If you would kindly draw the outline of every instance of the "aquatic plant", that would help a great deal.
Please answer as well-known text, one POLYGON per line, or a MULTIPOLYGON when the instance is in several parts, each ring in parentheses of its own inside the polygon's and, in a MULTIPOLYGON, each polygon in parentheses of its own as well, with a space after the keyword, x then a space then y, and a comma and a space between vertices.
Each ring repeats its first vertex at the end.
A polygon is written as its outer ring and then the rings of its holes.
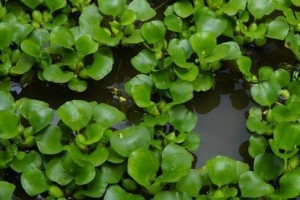
POLYGON ((300 195, 300 120, 300 90, 299 67, 293 65, 275 66, 262 66, 255 70, 251 58, 244 49, 247 44, 263 46, 270 40, 278 40, 294 53, 296 59, 300 60, 299 11, 300 2, 296 0, 228 0, 182 0, 161 2, 141 0, 9 0, 0 3, 0 199, 7 200, 12 199, 16 187, 22 187, 28 196, 41 195, 45 200, 84 199, 93 198, 106 200, 117 199, 141 200, 146 199, 160 200, 171 199, 185 200, 258 198, 271 199, 291 199, 300 195), (200 169, 194 169, 195 160, 192 152, 198 149, 201 137, 193 131, 197 123, 197 116, 184 104, 192 99, 195 92, 204 92, 215 88, 215 75, 220 69, 228 67, 228 62, 232 70, 237 71, 249 85, 251 96, 256 105, 249 110, 246 125, 250 133, 248 152, 254 163, 246 163, 224 156, 217 156, 208 160, 200 169), (114 67, 115 49, 125 47, 138 49, 130 61, 137 74, 125 83, 124 90, 143 113, 135 123, 129 121, 123 112, 108 104, 74 99, 63 104, 55 111, 47 102, 26 98, 17 99, 11 95, 11 81, 29 82, 34 76, 43 81, 66 85, 73 91, 84 92, 91 80, 98 81, 106 77, 114 67), (19 185, 7 179, 6 172, 18 176, 19 185), (125 120, 129 124, 125 129, 115 126, 125 120))

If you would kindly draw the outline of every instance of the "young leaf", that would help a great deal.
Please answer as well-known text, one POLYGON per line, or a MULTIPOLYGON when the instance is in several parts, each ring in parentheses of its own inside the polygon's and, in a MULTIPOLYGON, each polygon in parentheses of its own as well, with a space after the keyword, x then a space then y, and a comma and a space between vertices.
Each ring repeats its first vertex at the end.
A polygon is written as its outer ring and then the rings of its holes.
POLYGON ((88 87, 88 83, 86 81, 78 79, 74 79, 74 78, 67 82, 68 88, 69 88, 74 91, 80 92, 84 92, 87 88, 88 87))
POLYGON ((74 37, 72 33, 69 29, 66 28, 61 26, 58 26, 53 29, 52 30, 50 34, 50 44, 52 44, 60 46, 66 48, 71 49, 74 43, 74 37))
POLYGON ((43 72, 43 77, 48 81, 58 83, 65 83, 69 81, 73 78, 74 74, 73 72, 67 71, 66 72, 58 65, 54 64, 45 68, 43 72))
POLYGON ((198 32, 196 33, 190 37, 190 42, 193 49, 197 54, 200 60, 208 56, 212 52, 215 47, 217 43, 216 38, 212 33, 206 32, 198 32))
POLYGON ((150 136, 148 129, 142 126, 135 126, 122 130, 116 131, 111 134, 110 140, 112 148, 120 155, 124 157, 128 157, 132 151, 133 152, 135 149, 142 148, 148 148, 150 144, 151 139, 150 136))
POLYGON ((168 111, 170 117, 169 122, 173 125, 175 129, 179 130, 181 132, 188 132, 195 128, 195 127, 197 123, 197 118, 195 114, 182 105, 180 105, 174 107, 168 111))
POLYGON ((186 0, 180 0, 175 3, 174 4, 174 12, 179 16, 183 18, 185 18, 193 14, 193 7, 190 1, 186 0))
POLYGON ((22 51, 29 55, 33 57, 38 58, 41 56, 41 50, 40 46, 31 40, 27 39, 28 40, 23 40, 22 44, 21 42, 21 47, 22 51))
POLYGON ((276 102, 277 102, 280 92, 280 88, 281 90, 279 83, 278 83, 274 81, 267 81, 253 85, 250 91, 251 91, 251 95, 254 100, 258 103, 263 106, 270 106, 276 102))
POLYGON ((156 13, 154 9, 151 8, 147 0, 134 0, 128 5, 128 9, 134 11, 136 14, 136 19, 138 20, 145 21, 150 19, 155 16, 156 13))
POLYGON ((158 61, 154 53, 147 49, 143 49, 143 50, 136 55, 136 56, 131 59, 131 62, 135 69, 142 73, 147 73, 151 72, 153 68, 157 66, 158 61))
POLYGON ((68 184, 73 180, 73 176, 68 172, 65 169, 63 165, 63 160, 60 158, 55 158, 46 164, 46 174, 47 178, 63 186, 68 184))
POLYGON ((176 188, 179 192, 186 193, 193 197, 194 197, 198 196, 201 188, 202 188, 203 184, 203 182, 199 172, 197 170, 191 169, 190 169, 189 173, 184 177, 176 183, 176 188))
POLYGON ((33 196, 37 195, 46 191, 49 187, 48 182, 47 184, 46 178, 41 170, 37 168, 32 168, 34 169, 27 170, 22 173, 21 178, 21 185, 28 195, 33 196))
POLYGON ((75 45, 76 49, 81 56, 85 56, 96 52, 98 49, 98 43, 92 40, 91 36, 86 34, 81 36, 76 40, 75 45))
POLYGON ((143 149, 142 148, 134 150, 129 156, 128 161, 128 174, 139 184, 145 187, 150 187, 151 183, 156 176, 156 174, 159 168, 159 163, 158 159, 153 152, 147 149, 143 149), (151 163, 151 165, 148 164, 151 163))
POLYGON ((84 127, 86 127, 90 121, 93 111, 91 106, 88 102, 80 100, 74 100, 67 102, 59 107, 57 111, 58 115, 63 122, 72 129, 77 131, 84 127))
POLYGON ((87 67, 86 70, 88 75, 95 80, 99 80, 104 78, 105 76, 109 74, 109 73, 112 69, 113 65, 113 59, 111 56, 103 55, 99 53, 96 53, 94 56, 94 61, 92 65, 87 67))

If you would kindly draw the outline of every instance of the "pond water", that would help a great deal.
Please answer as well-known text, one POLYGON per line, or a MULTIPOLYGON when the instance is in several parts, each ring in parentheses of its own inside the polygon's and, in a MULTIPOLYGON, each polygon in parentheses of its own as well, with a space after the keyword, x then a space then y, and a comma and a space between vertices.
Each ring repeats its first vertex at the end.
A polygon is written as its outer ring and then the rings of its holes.
MULTIPOLYGON (((201 167, 207 159, 220 155, 228 156, 239 160, 248 162, 249 158, 247 151, 247 141, 250 135, 247 130, 245 124, 247 111, 254 104, 249 97, 249 87, 239 78, 240 76, 234 69, 230 69, 230 65, 216 75, 216 88, 212 90, 195 94, 192 102, 188 105, 198 115, 198 122, 196 130, 201 135, 201 142, 200 147, 195 154, 197 158, 196 168, 201 167)), ((124 91, 124 83, 137 73, 130 65, 130 59, 137 53, 130 48, 114 49, 115 61, 113 71, 104 79, 98 82, 90 82, 87 91, 80 93, 70 91, 67 87, 55 84, 46 83, 38 80, 34 80, 25 87, 15 84, 12 91, 16 99, 24 97, 36 99, 48 102, 50 106, 55 109, 67 101, 74 99, 80 99, 107 103, 116 107, 126 113, 130 122, 120 124, 120 128, 128 126, 131 123, 137 122, 142 112, 136 107, 124 91), (127 97, 127 101, 122 103, 118 100, 119 96, 127 97), (118 88, 120 92, 117 95, 113 94, 113 88, 118 88)), ((273 41, 271 41, 263 48, 257 48, 250 46, 244 49, 245 53, 254 59, 254 67, 265 65, 276 66, 281 63, 294 63, 294 57, 290 52, 273 41)), ((19 188, 15 195, 24 200, 41 199, 39 198, 27 198, 23 190, 19 188)), ((15 179, 10 177, 12 182, 15 179)))

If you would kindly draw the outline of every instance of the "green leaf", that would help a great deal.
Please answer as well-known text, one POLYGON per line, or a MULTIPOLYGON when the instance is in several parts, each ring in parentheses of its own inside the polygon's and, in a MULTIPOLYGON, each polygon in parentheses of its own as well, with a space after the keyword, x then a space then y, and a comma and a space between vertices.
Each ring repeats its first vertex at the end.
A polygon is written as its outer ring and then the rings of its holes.
POLYGON ((40 46, 31 40, 27 39, 28 40, 23 40, 22 44, 21 42, 21 47, 22 51, 29 55, 33 57, 38 58, 41 56, 41 50, 40 46))
POLYGON ((72 33, 72 32, 68 29, 64 27, 58 26, 54 28, 53 28, 50 34, 50 44, 57 45, 66 48, 71 49, 74 43, 74 37, 72 33))
POLYGON ((179 79, 192 82, 193 81, 196 79, 199 73, 199 69, 198 66, 195 65, 188 70, 180 69, 176 69, 174 70, 176 75, 180 78, 179 79))
POLYGON ((86 141, 83 143, 86 145, 91 145, 91 144, 99 142, 103 135, 105 130, 101 124, 94 123, 89 125, 88 125, 85 131, 84 136, 85 134, 86 141))
POLYGON ((243 10, 241 11, 245 10, 246 6, 246 0, 230 0, 225 4, 223 4, 223 6, 221 8, 222 11, 226 14, 230 16, 236 15, 239 12, 237 11, 243 10))
POLYGON ((256 174, 264 180, 266 181, 275 180, 282 172, 284 168, 284 160, 278 157, 273 154, 267 153, 261 153, 255 157, 254 164, 254 173, 256 174))
POLYGON ((87 88, 88 87, 88 83, 86 81, 78 79, 70 79, 72 80, 68 81, 68 88, 69 88, 74 91, 80 92, 84 92, 87 88))
POLYGON ((104 175, 104 177, 107 181, 108 183, 113 184, 119 183, 124 175, 126 171, 126 167, 125 163, 119 164, 117 165, 109 163, 105 163, 105 164, 101 166, 100 172, 104 175))
POLYGON ((198 32, 196 33, 190 37, 190 42, 193 49, 197 54, 200 60, 210 55, 213 50, 216 46, 217 43, 216 38, 212 33, 208 32, 198 32), (200 41, 202 42, 199 42, 200 41))
POLYGON ((0 199, 3 200, 11 200, 15 189, 16 187, 15 185, 5 181, 0 181, 0 199))
POLYGON ((184 193, 184 192, 191 196, 195 197, 199 195, 200 189, 202 188, 203 184, 200 174, 197 170, 193 169, 190 169, 189 173, 187 175, 181 179, 176 183, 176 189, 180 192, 184 193))
MULTIPOLYGON (((169 42, 167 52, 171 55, 174 60, 175 63, 177 64, 181 62, 185 63, 188 58, 192 55, 193 51, 192 47, 189 40, 187 39, 171 39, 169 42)), ((178 66, 181 67, 183 66, 178 66)), ((193 67, 193 64, 192 65, 193 67)))
POLYGON ((251 171, 249 171, 242 174, 239 179, 239 185, 241 192, 242 196, 248 198, 257 198, 267 196, 273 193, 275 191, 274 190, 273 186, 265 182, 257 175, 253 172, 251 171))
POLYGON ((44 0, 21 0, 24 4, 32 9, 33 9, 42 3, 44 0))
POLYGON ((299 146, 300 142, 300 125, 299 123, 291 122, 284 122, 277 125, 274 130, 274 140, 280 149, 283 149, 287 151, 291 151, 295 149, 298 144, 299 146))
POLYGON ((299 7, 300 5, 300 1, 298 0, 291 0, 291 1, 294 5, 299 7))
POLYGON ((283 69, 279 69, 275 71, 272 75, 271 80, 275 81, 279 83, 281 87, 285 87, 289 85, 290 81, 290 73, 287 71, 283 69))
POLYGON ((171 77, 172 77, 172 73, 169 69, 165 69, 165 70, 158 71, 156 72, 152 72, 150 75, 152 80, 154 84, 157 89, 167 89, 171 86, 172 82, 171 77))
POLYGON ((277 102, 280 92, 281 89, 279 83, 272 81, 267 81, 253 85, 250 91, 251 91, 251 95, 254 100, 258 103, 263 106, 270 106, 276 102, 277 102))
POLYGON ((168 30, 175 32, 182 32, 183 26, 183 22, 181 18, 175 15, 169 15, 164 18, 164 22, 168 30))
POLYGON ((193 10, 193 6, 190 1, 186 0, 180 0, 175 3, 174 4, 174 12, 179 16, 183 18, 185 18, 193 14, 194 8, 193 10))
POLYGON ((48 81, 58 83, 65 83, 69 81, 73 78, 74 74, 73 72, 67 71, 66 72, 58 65, 54 64, 45 68, 43 72, 43 77, 48 81))
POLYGON ((67 3, 67 1, 65 0, 45 0, 45 2, 47 6, 51 11, 52 12, 53 12, 62 8, 66 7, 67 3))
POLYGON ((73 180, 73 176, 68 172, 67 172, 63 166, 63 160, 60 158, 55 158, 46 164, 46 174, 47 178, 63 186, 68 184, 73 180))
POLYGON ((99 25, 103 17, 101 15, 97 6, 93 4, 86 6, 82 9, 81 14, 79 18, 79 25, 82 30, 84 30, 85 33, 91 34, 95 28, 99 27, 99 25))
POLYGON ((76 166, 74 169, 74 172, 73 172, 75 184, 80 185, 84 185, 89 183, 95 178, 96 174, 96 172, 94 166, 90 162, 82 160, 77 160, 76 162, 75 160, 76 166))
POLYGON ((257 135, 255 135, 250 137, 249 142, 250 144, 248 148, 249 155, 253 158, 254 158, 258 155, 262 153, 265 153, 266 149, 268 145, 268 143, 265 137, 257 135))
POLYGON ((195 91, 199 92, 200 91, 207 91, 212 88, 215 84, 215 80, 214 79, 210 73, 204 73, 206 72, 199 74, 197 78, 193 81, 193 86, 195 91))
POLYGON ((188 150, 191 151, 196 151, 198 149, 200 142, 200 137, 198 133, 189 133, 187 136, 187 137, 182 144, 182 148, 183 147, 188 150))
POLYGON ((143 73, 148 73, 152 71, 153 68, 157 66, 158 62, 157 57, 156 59, 155 53, 154 53, 147 49, 143 49, 143 50, 139 52, 136 56, 131 59, 131 63, 134 67, 136 69, 140 72, 143 73))
POLYGON ((136 19, 138 20, 145 21, 150 19, 156 15, 156 14, 155 10, 151 8, 147 0, 134 0, 128 5, 128 9, 134 11, 136 14, 136 19))
POLYGON ((126 4, 126 0, 98 0, 98 5, 101 12, 106 15, 117 16, 121 14, 125 8, 126 4))
POLYGON ((98 43, 92 40, 91 36, 86 34, 81 36, 76 40, 75 45, 76 49, 81 56, 85 56, 96 52, 98 49, 98 43))
POLYGON ((182 193, 175 191, 161 191, 157 193, 156 193, 153 199, 154 200, 168 200, 166 199, 171 200, 190 200, 194 199, 191 197, 186 193, 182 193))
POLYGON ((268 15, 274 10, 275 6, 275 5, 274 1, 270 0, 262 0, 258 1, 254 0, 248 0, 248 2, 247 7, 250 13, 257 19, 261 19, 263 16, 268 15))
POLYGON ((147 149, 143 149, 141 148, 135 150, 129 155, 128 162, 128 174, 139 184, 145 187, 149 187, 156 176, 156 174, 159 168, 159 161, 158 159, 153 152, 147 149))
POLYGON ((135 149, 142 148, 148 148, 150 144, 151 139, 150 136, 148 129, 142 126, 133 126, 122 130, 116 131, 111 134, 110 140, 112 148, 120 155, 124 157, 128 157, 132 151, 133 152, 135 149))
POLYGON ((156 105, 155 104, 151 99, 152 87, 149 86, 145 84, 140 84, 142 85, 136 85, 132 86, 131 90, 131 94, 135 102, 139 107, 144 108, 152 106, 156 105))
POLYGON ((2 110, 13 111, 14 105, 14 100, 10 93, 6 92, 0 90, 0 110, 2 110))
POLYGON ((33 196, 37 195, 46 191, 49 187, 47 183, 46 178, 41 170, 37 168, 32 168, 34 169, 27 170, 22 173, 21 178, 21 185, 28 195, 33 196))
POLYGON ((175 129, 179 130, 181 132, 188 132, 195 128, 197 124, 197 118, 195 114, 187 109, 185 106, 181 105, 177 106, 176 106, 169 110, 168 113, 170 117, 169 122, 173 125, 175 129))
POLYGON ((40 168, 42 163, 42 160, 40 154, 35 151, 31 151, 28 153, 22 152, 24 151, 19 151, 16 156, 15 156, 13 161, 10 166, 13 170, 19 173, 26 171, 30 171, 31 169, 40 168))
POLYGON ((130 25, 134 23, 136 19, 136 13, 134 11, 130 10, 126 10, 121 14, 120 19, 120 24, 124 26, 130 25))
MULTIPOLYGON (((226 19, 220 17, 216 17, 209 14, 203 14, 205 15, 200 15, 198 18, 196 15, 194 22, 195 20, 197 31, 198 32, 207 32, 211 34, 215 37, 217 37, 223 33, 224 32, 226 28, 228 23, 226 19)), ((211 43, 210 45, 212 45, 211 43)))
POLYGON ((113 65, 114 60, 113 60, 112 56, 104 55, 103 55, 100 53, 96 53, 94 56, 94 61, 92 65, 87 67, 86 70, 88 75, 95 80, 99 80, 102 79, 111 72, 113 65))
POLYGON ((245 75, 249 75, 251 74, 250 70, 252 65, 252 61, 249 57, 245 56, 241 56, 237 58, 237 64, 240 71, 245 75))
POLYGON ((3 139, 9 139, 13 138, 18 135, 18 130, 17 130, 19 122, 18 117, 14 114, 11 112, 7 110, 0 110, 0 138, 3 139))
POLYGON ((96 175, 92 182, 90 182, 86 188, 82 191, 85 196, 95 198, 99 198, 103 196, 105 192, 108 185, 107 181, 104 174, 103 174, 100 170, 96 172, 96 175))
POLYGON ((284 40, 287 35, 289 31, 289 25, 287 23, 285 18, 281 16, 282 17, 277 17, 275 20, 271 21, 268 25, 267 33, 266 36, 273 39, 284 40))
POLYGON ((41 130, 50 124, 54 117, 54 112, 52 109, 48 108, 45 108, 38 110, 29 114, 28 120, 30 124, 34 129, 35 133, 36 132, 41 130))
POLYGON ((102 103, 102 104, 97 105, 94 109, 93 115, 93 119, 98 123, 101 124, 104 128, 108 128, 126 119, 126 116, 120 111, 116 108, 112 106, 105 104, 102 103))
POLYGON ((0 44, 0 49, 8 48, 10 45, 13 39, 13 33, 14 31, 12 27, 7 23, 5 23, 1 22, 0 25, 0 39, 1 37, 0 44))
POLYGON ((165 36, 166 30, 166 28, 163 22, 159 20, 152 20, 154 21, 144 23, 141 28, 141 32, 146 41, 150 44, 157 43, 155 42, 163 41, 165 36))
POLYGON ((170 88, 170 92, 173 99, 172 105, 173 104, 179 104, 184 103, 192 99, 193 97, 193 93, 194 89, 193 84, 187 81, 179 80, 177 81, 172 83, 170 88))
POLYGON ((10 69, 10 73, 16 74, 19 75, 23 74, 29 71, 32 67, 34 63, 34 59, 26 54, 24 53, 23 52, 20 56, 20 57, 15 66, 10 69))
POLYGON ((55 125, 51 125, 53 126, 48 126, 47 128, 40 132, 40 134, 36 136, 36 142, 40 152, 44 154, 53 155, 51 154, 56 154, 62 151, 63 149, 63 147, 61 143, 62 135, 62 133, 61 128, 55 125))
POLYGON ((108 188, 104 197, 104 200, 125 200, 123 199, 130 200, 145 200, 143 199, 145 198, 140 195, 136 195, 127 193, 126 191, 119 186, 117 185, 115 185, 108 188))
POLYGON ((249 170, 249 166, 245 163, 240 162, 224 156, 217 156, 213 158, 212 158, 207 161, 206 162, 207 170, 210 178, 213 183, 220 187, 231 183, 237 183, 240 176, 244 172, 249 170))
POLYGON ((104 44, 108 46, 117 46, 120 42, 123 37, 123 32, 118 32, 113 38, 111 33, 108 29, 100 27, 96 27, 92 33, 92 38, 101 44, 104 44))
POLYGON ((90 121, 93 112, 92 107, 88 102, 80 100, 74 100, 67 102, 59 107, 57 111, 58 115, 63 122, 72 129, 78 131, 84 127, 86 127, 90 121))
POLYGON ((299 196, 300 190, 300 177, 298 174, 294 173, 287 173, 282 176, 279 181, 279 186, 280 184, 278 195, 279 193, 279 197, 287 199, 290 198, 296 198, 299 196))

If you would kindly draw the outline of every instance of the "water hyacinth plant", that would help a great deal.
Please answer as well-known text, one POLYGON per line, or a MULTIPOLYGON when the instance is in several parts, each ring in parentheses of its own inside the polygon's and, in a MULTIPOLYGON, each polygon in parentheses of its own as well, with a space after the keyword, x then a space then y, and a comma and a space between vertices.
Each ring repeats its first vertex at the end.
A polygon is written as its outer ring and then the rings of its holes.
POLYGON ((18 199, 18 191, 24 191, 26 198, 32 198, 49 200, 84 199, 125 200, 163 200, 167 199, 186 200, 229 199, 292 199, 300 196, 300 79, 298 62, 300 58, 300 16, 299 12, 300 0, 179 0, 173 1, 133 0, 10 0, 0 2, 0 200, 18 199), (221 155, 209 159, 200 169, 195 168, 196 159, 193 153, 198 149, 200 142, 199 134, 194 131, 198 121, 196 115, 186 103, 193 99, 195 93, 213 90, 216 84, 215 75, 224 69, 238 74, 249 87, 249 93, 255 105, 249 109, 245 126, 250 131, 248 151, 251 161, 246 163, 221 155), (135 69, 135 74, 129 77, 120 91, 129 96, 120 98, 121 102, 129 101, 141 110, 140 118, 134 121, 130 120, 122 110, 105 103, 75 99, 62 103, 56 110, 47 102, 26 97, 20 98, 12 92, 12 83, 33 84, 35 79, 62 85, 76 92, 85 92, 94 81, 100 82, 107 78, 116 67, 135 69), (256 67, 247 46, 265 47, 269 41, 277 41, 294 54, 295 62, 256 67), (131 65, 116 65, 117 56, 115 52, 123 52, 133 48, 134 56, 127 58, 131 65))

